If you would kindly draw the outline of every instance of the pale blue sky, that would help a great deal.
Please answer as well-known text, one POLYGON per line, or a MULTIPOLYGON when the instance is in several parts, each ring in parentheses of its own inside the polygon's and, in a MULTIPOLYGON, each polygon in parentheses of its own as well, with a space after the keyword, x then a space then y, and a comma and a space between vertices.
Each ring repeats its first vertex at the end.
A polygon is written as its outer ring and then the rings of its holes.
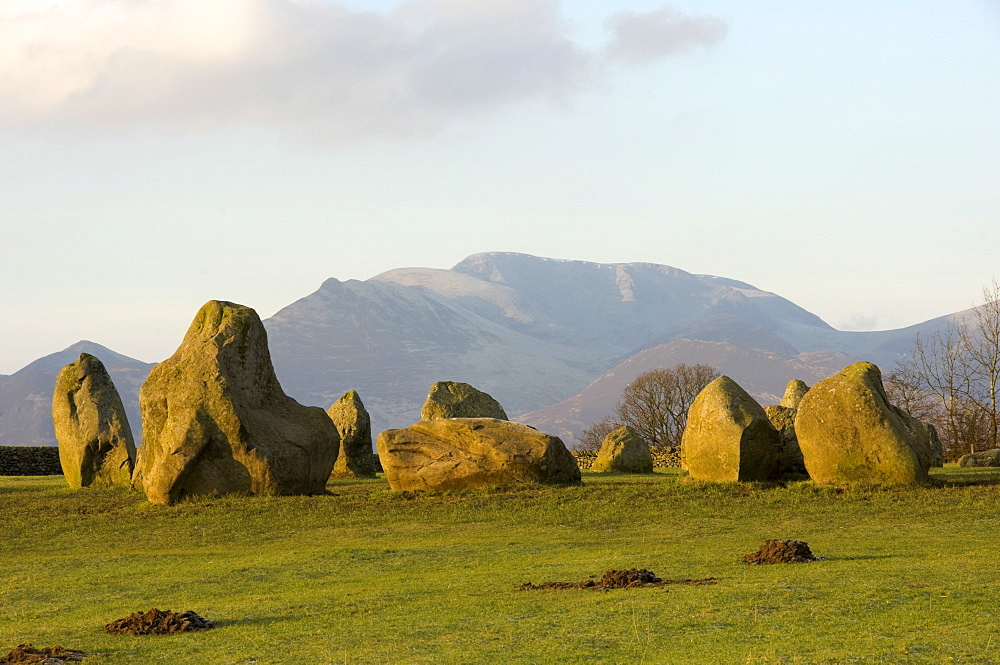
POLYGON ((661 3, 644 1, 431 0, 417 3, 302 0, 161 0, 152 3, 115 0, 10 0, 0 17, 0 374, 86 338, 152 363, 172 354, 196 309, 209 298, 229 299, 255 307, 263 317, 313 291, 326 277, 365 279, 395 266, 449 267, 475 251, 510 251, 604 262, 648 261, 742 280, 785 296, 840 328, 895 328, 972 306, 984 284, 1000 274, 1000 2, 983 0, 815 3, 722 1, 661 3))

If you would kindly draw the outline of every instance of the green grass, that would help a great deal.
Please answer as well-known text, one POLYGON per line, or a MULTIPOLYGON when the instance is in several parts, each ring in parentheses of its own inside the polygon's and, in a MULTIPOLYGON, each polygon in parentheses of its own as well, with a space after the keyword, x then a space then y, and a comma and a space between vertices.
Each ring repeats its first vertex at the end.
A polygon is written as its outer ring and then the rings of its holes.
POLYGON ((24 641, 108 654, 91 662, 152 663, 846 663, 996 662, 1000 638, 1000 470, 947 468, 934 474, 934 486, 907 489, 823 488, 804 481, 781 486, 683 483, 670 473, 644 477, 584 474, 584 487, 528 488, 415 495, 393 493, 382 480, 332 481, 323 497, 224 497, 158 507, 123 489, 69 491, 61 477, 0 479, 0 653, 24 641), (668 578, 717 577, 718 585, 620 591, 517 591, 521 583, 584 579, 608 568, 646 568, 668 578), (104 623, 151 607, 194 611, 217 622, 216 630, 169 636, 135 637, 103 634, 104 623), (737 561, 767 538, 805 539, 823 563, 748 567, 737 561))

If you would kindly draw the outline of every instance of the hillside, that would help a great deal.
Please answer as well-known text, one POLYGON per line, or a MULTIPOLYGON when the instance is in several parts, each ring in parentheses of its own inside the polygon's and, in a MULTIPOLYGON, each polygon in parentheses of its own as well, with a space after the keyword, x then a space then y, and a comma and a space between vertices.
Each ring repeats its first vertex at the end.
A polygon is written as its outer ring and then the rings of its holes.
POLYGON ((0 446, 37 445, 50 446, 56 444, 51 417, 52 395, 57 374, 64 366, 77 360, 80 353, 88 353, 97 357, 104 363, 120 395, 137 444, 141 437, 141 425, 138 401, 138 391, 153 365, 122 355, 96 343, 83 340, 63 350, 38 359, 13 374, 0 379, 0 446))
MULTIPOLYGON (((669 266, 646 263, 605 264, 544 258, 514 253, 482 253, 468 257, 450 269, 404 268, 390 270, 365 281, 328 279, 315 292, 293 302, 265 321, 276 372, 286 392, 302 403, 326 408, 347 390, 357 390, 372 414, 374 430, 405 426, 416 420, 429 386, 439 380, 465 381, 495 396, 511 414, 542 417, 558 431, 575 432, 593 414, 599 419, 618 398, 590 399, 596 393, 588 386, 601 378, 602 391, 620 393, 602 374, 622 375, 623 368, 682 363, 714 363, 760 396, 779 393, 785 377, 809 380, 849 356, 889 366, 912 347, 915 336, 971 314, 965 311, 893 331, 849 332, 835 330, 813 314, 782 297, 737 280, 687 272, 669 266), (566 400, 577 400, 586 388, 589 407, 570 406, 573 416, 549 411, 566 400), (756 360, 744 372, 726 369, 741 353, 756 360), (817 362, 816 352, 829 359, 817 362)), ((54 445, 48 410, 56 371, 88 348, 109 366, 138 435, 137 389, 151 366, 86 341, 0 378, 0 444, 54 445)))

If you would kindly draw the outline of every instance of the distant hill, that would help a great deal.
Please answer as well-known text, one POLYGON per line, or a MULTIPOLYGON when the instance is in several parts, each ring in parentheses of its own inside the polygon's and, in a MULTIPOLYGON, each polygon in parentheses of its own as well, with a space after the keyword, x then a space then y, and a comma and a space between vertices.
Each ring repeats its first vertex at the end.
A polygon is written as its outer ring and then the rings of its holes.
POLYGON ((141 425, 138 402, 138 390, 153 366, 117 353, 101 345, 87 341, 81 341, 63 350, 38 359, 11 375, 0 378, 0 446, 51 446, 56 444, 51 417, 52 396, 57 373, 66 365, 76 361, 80 353, 88 353, 100 359, 107 369, 122 399, 130 425, 138 443, 141 435, 141 425))
POLYGON ((519 416, 518 421, 562 438, 570 446, 582 431, 605 416, 610 414, 619 400, 625 387, 643 373, 658 368, 668 368, 681 363, 691 364, 695 362, 711 365, 737 382, 764 406, 779 403, 789 380, 800 379, 810 385, 837 372, 857 359, 838 352, 816 352, 788 355, 724 343, 689 340, 678 340, 641 351, 609 370, 579 393, 567 399, 539 410, 519 416))
MULTIPOLYGON (((899 330, 872 332, 840 332, 791 301, 738 280, 690 273, 668 266, 646 263, 609 264, 544 258, 515 253, 482 253, 468 257, 450 269, 396 268, 365 281, 328 279, 315 292, 293 302, 265 321, 276 372, 287 393, 302 403, 326 408, 347 390, 357 390, 372 415, 374 431, 405 426, 417 420, 429 386, 439 380, 466 381, 496 397, 509 413, 543 418, 569 433, 604 407, 592 407, 576 416, 536 414, 580 394, 612 368, 684 363, 737 364, 741 353, 754 360, 748 367, 765 379, 733 371, 733 378, 761 394, 777 394, 783 384, 776 378, 795 368, 804 381, 848 357, 869 360, 886 367, 910 350, 917 332, 928 334, 947 322, 971 315, 965 311, 899 330)), ((0 379, 0 444, 54 444, 48 415, 55 373, 85 349, 108 365, 123 397, 133 429, 138 433, 137 389, 152 366, 88 342, 82 342, 0 379)))

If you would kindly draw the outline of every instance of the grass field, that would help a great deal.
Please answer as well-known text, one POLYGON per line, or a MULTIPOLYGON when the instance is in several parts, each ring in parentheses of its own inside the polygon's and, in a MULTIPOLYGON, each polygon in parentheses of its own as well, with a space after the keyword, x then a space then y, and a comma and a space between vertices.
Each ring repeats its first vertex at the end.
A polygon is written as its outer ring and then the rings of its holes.
POLYGON ((24 641, 106 654, 84 663, 868 663, 1000 663, 1000 470, 948 468, 935 472, 933 486, 906 489, 820 488, 807 481, 780 486, 682 483, 671 472, 645 477, 585 474, 582 488, 520 487, 487 491, 410 495, 391 492, 382 480, 332 481, 328 497, 225 497, 157 507, 127 490, 68 490, 60 477, 0 477, 0 654, 24 641), (717 585, 607 591, 518 591, 522 582, 578 581, 609 568, 648 568, 666 579, 718 577, 717 585), (104 623, 151 607, 194 611, 216 622, 214 631, 137 638, 103 633, 104 623), (824 562, 780 566, 746 566, 738 560, 768 538, 804 539, 824 562))

